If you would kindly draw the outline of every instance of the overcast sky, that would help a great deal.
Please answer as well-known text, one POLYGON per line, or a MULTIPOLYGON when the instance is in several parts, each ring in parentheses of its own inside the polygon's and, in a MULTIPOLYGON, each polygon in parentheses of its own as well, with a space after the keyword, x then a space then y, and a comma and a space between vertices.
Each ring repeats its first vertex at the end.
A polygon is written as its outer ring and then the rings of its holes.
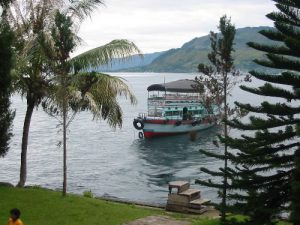
POLYGON ((105 6, 101 6, 96 10, 91 18, 86 20, 82 25, 79 34, 84 41, 83 46, 79 48, 76 52, 77 53, 102 45, 116 39, 128 39, 136 44, 141 49, 143 53, 148 53, 181 47, 184 43, 194 38, 208 34, 210 30, 216 31, 219 19, 222 15, 226 14, 231 17, 232 21, 237 28, 249 26, 262 26, 267 25, 272 26, 272 22, 265 17, 266 14, 275 10, 274 2, 270 0, 105 0, 105 6))

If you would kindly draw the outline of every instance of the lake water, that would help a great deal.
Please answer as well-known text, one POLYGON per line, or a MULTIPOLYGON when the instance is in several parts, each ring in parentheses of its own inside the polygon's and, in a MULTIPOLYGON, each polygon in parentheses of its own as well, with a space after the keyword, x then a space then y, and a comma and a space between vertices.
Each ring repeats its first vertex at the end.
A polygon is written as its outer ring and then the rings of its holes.
MULTIPOLYGON (((68 192, 79 193, 90 189, 96 196, 107 195, 124 199, 150 203, 165 203, 167 198, 167 185, 169 181, 178 180, 186 180, 191 182, 194 187, 201 188, 203 197, 215 200, 217 196, 216 190, 200 187, 194 184, 195 179, 208 179, 207 175, 200 172, 199 168, 204 166, 214 170, 222 166, 222 162, 205 156, 198 152, 200 148, 216 152, 220 151, 212 143, 219 131, 218 127, 198 133, 196 140, 191 142, 189 134, 148 140, 138 138, 138 131, 133 128, 132 122, 134 117, 140 112, 146 112, 147 87, 152 84, 173 81, 179 79, 193 79, 196 74, 169 74, 147 73, 125 73, 121 74, 113 74, 123 77, 137 96, 138 102, 137 106, 132 106, 124 99, 120 99, 124 115, 124 121, 122 129, 113 130, 103 121, 93 121, 91 115, 86 112, 78 114, 71 124, 68 135, 68 192)), ((58 147, 62 134, 57 125, 56 119, 48 117, 41 108, 34 111, 30 132, 28 151, 28 172, 27 185, 40 185, 47 188, 58 189, 62 188, 62 148, 58 147)), ((19 173, 20 159, 21 137, 26 104, 19 96, 13 96, 13 107, 17 110, 13 128, 14 136, 11 143, 11 149, 5 158, 0 158, 0 181, 17 184, 19 173)), ((253 97, 236 88, 233 93, 232 101, 235 99, 253 102, 253 97)))

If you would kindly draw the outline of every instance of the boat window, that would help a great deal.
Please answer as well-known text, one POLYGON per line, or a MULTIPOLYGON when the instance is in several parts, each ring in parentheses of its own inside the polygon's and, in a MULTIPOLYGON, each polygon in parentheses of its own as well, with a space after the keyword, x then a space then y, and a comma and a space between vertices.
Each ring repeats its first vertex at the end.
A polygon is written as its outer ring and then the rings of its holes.
POLYGON ((164 113, 166 114, 164 115, 168 116, 172 116, 172 112, 170 111, 164 113))

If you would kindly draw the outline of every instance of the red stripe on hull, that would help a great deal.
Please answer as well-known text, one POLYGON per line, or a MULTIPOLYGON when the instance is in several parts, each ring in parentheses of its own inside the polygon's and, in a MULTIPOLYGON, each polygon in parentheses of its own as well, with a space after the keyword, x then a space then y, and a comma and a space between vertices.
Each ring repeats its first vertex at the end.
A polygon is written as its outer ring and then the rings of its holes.
POLYGON ((159 124, 165 124, 168 122, 165 120, 144 120, 144 123, 159 124))
MULTIPOLYGON (((159 137, 168 136, 172 136, 180 134, 184 134, 179 132, 178 133, 172 132, 173 133, 168 133, 152 132, 144 132, 144 137, 147 138, 159 137)), ((186 133, 188 132, 183 132, 186 133)))
MULTIPOLYGON (((142 122, 150 124, 164 124, 169 125, 167 124, 175 125, 178 120, 145 120, 142 122)), ((180 120, 179 122, 182 124, 192 124, 193 120, 183 120, 185 121, 180 120)))

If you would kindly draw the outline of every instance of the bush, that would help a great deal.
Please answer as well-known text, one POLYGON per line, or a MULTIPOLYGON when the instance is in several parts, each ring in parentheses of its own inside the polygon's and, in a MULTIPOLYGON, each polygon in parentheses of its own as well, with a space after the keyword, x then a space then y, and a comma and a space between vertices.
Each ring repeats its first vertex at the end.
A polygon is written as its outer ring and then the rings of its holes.
POLYGON ((87 191, 85 191, 83 192, 83 196, 89 198, 93 198, 93 194, 91 190, 87 191))

